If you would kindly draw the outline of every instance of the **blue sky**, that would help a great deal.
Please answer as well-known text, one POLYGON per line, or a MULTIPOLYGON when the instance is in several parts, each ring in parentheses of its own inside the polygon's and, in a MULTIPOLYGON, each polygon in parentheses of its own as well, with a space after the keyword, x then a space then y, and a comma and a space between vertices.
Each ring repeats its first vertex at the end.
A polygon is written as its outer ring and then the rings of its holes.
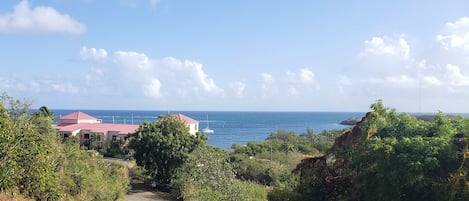
POLYGON ((447 112, 469 112, 469 1, 342 1, 277 1, 273 0, 243 1, 120 0, 112 1, 84 0, 10 0, 0 2, 0 91, 15 97, 33 100, 35 108, 43 105, 59 109, 185 110, 326 111, 366 111, 371 103, 381 98, 386 105, 407 112, 433 112, 440 110, 447 112))

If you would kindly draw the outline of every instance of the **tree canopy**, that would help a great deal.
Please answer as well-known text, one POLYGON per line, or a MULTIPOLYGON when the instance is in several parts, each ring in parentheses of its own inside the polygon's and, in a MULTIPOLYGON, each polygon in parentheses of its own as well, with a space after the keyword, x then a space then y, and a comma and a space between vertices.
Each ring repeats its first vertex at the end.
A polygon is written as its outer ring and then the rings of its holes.
POLYGON ((165 189, 169 189, 172 177, 176 169, 181 166, 190 153, 200 145, 205 143, 206 139, 207 139, 205 135, 198 133, 195 135, 191 135, 186 124, 170 115, 168 116, 161 116, 156 122, 146 122, 142 124, 133 136, 130 142, 129 147, 134 150, 134 157, 138 165, 144 168, 158 187, 165 189))
POLYGON ((301 176, 297 191, 304 199, 314 197, 320 200, 462 200, 469 200, 469 170, 468 153, 469 120, 462 117, 448 119, 443 113, 439 112, 432 122, 425 122, 417 119, 405 113, 398 113, 393 109, 385 108, 380 100, 371 105, 371 110, 360 123, 352 129, 336 139, 329 155, 304 161, 297 166, 297 171, 301 176))
POLYGON ((77 139, 72 137, 65 144, 52 126, 52 119, 49 115, 29 114, 29 104, 4 95, 0 99, 0 192, 12 195, 7 199, 30 198, 37 200, 115 200, 123 197, 128 189, 129 181, 125 167, 116 166, 106 162, 100 157, 92 156, 80 147, 77 139), (20 192, 21 196, 14 196, 16 192, 20 192))

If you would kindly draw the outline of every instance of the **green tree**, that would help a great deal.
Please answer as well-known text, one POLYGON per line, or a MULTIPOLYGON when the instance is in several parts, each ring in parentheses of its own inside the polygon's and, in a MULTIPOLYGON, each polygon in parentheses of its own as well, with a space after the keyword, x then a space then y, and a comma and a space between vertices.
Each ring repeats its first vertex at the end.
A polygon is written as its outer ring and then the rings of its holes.
POLYGON ((61 176, 61 184, 68 197, 74 198, 78 200, 116 200, 124 197, 129 188, 129 180, 127 167, 109 162, 105 161, 99 156, 94 155, 93 152, 89 152, 80 148, 78 137, 70 137, 65 141, 63 153, 67 156, 62 163, 61 176))
POLYGON ((433 122, 425 122, 417 119, 405 113, 397 113, 395 109, 385 108, 380 100, 370 106, 372 111, 368 113, 362 122, 340 136, 336 138, 333 146, 327 155, 303 160, 294 171, 300 175, 300 181, 295 193, 300 195, 300 200, 305 200, 313 198, 317 200, 463 200, 469 200, 469 164, 468 159, 469 120, 461 117, 450 120, 441 112, 436 115, 433 122))
MULTIPOLYGON (((358 171, 354 182, 362 200, 393 200, 397 198, 401 200, 415 200, 419 199, 430 200, 457 200, 462 198, 453 196, 454 190, 447 189, 449 177, 455 174, 461 166, 469 169, 468 164, 464 162, 464 150, 458 150, 454 139, 457 133, 462 131, 457 129, 462 125, 455 125, 440 112, 435 117, 432 122, 426 122, 419 120, 404 113, 399 114, 392 109, 384 109, 380 101, 373 105, 375 115, 367 122, 365 132, 369 138, 361 144, 361 151, 355 152, 351 165, 358 171)), ((466 194, 464 200, 468 198, 469 184, 463 184, 466 194)))
POLYGON ((235 177, 234 170, 228 159, 228 155, 225 151, 218 148, 207 145, 202 145, 195 149, 188 157, 184 164, 178 169, 172 184, 175 189, 179 189, 180 196, 185 200, 265 200, 267 193, 263 187, 252 183, 239 181, 235 177))
POLYGON ((55 129, 51 126, 54 122, 53 112, 49 110, 46 106, 41 106, 43 107, 40 107, 38 112, 32 113, 34 114, 30 117, 32 122, 36 125, 39 132, 40 133, 42 134, 47 133, 55 133, 55 129))
POLYGON ((24 197, 39 200, 114 200, 122 198, 128 189, 129 182, 126 169, 122 167, 115 167, 99 157, 92 157, 85 150, 81 150, 77 138, 72 138, 64 145, 56 131, 52 127, 52 121, 50 117, 35 114, 29 115, 29 104, 4 95, 0 99, 0 191, 5 192, 6 195, 11 194, 21 193, 21 196, 12 196, 19 198, 24 197))
POLYGON ((54 113, 50 110, 49 109, 47 106, 42 106, 40 107, 38 112, 36 112, 36 116, 37 115, 45 117, 48 117, 52 119, 54 118, 54 113))
POLYGON ((59 184, 59 177, 60 161, 63 155, 60 151, 60 141, 57 135, 51 127, 51 124, 46 125, 47 122, 43 122, 29 115, 29 103, 25 103, 7 96, 8 95, 2 95, 0 103, 0 189, 5 190, 11 189, 18 190, 22 193, 40 200, 56 200, 63 196, 63 192, 59 184), (43 125, 45 129, 40 129, 43 125))
POLYGON ((188 127, 182 122, 171 116, 161 116, 159 120, 154 122, 147 122, 140 126, 136 133, 133 136, 128 147, 134 150, 134 157, 138 165, 143 167, 151 177, 158 187, 165 189, 169 189, 169 185, 172 177, 176 169, 181 166, 189 153, 190 153, 201 144, 204 144, 207 139, 205 135, 199 133, 194 136, 189 133, 188 127))

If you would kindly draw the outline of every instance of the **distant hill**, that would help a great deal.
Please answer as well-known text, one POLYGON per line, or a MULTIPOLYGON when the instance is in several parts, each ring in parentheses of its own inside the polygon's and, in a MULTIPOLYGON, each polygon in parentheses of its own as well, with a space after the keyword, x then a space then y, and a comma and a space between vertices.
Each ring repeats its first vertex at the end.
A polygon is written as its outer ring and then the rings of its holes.
POLYGON ((341 121, 340 124, 343 125, 355 125, 359 122, 360 122, 362 118, 354 117, 355 118, 350 118, 346 120, 341 121))

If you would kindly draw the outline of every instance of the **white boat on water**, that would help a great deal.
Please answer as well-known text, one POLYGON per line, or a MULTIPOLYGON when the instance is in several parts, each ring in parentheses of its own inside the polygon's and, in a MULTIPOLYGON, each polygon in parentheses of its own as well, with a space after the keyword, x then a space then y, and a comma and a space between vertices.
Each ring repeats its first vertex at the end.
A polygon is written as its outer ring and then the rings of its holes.
POLYGON ((203 129, 202 130, 203 133, 208 134, 214 133, 214 130, 213 130, 209 128, 209 124, 208 115, 207 116, 207 121, 206 119, 207 125, 207 127, 203 129))

